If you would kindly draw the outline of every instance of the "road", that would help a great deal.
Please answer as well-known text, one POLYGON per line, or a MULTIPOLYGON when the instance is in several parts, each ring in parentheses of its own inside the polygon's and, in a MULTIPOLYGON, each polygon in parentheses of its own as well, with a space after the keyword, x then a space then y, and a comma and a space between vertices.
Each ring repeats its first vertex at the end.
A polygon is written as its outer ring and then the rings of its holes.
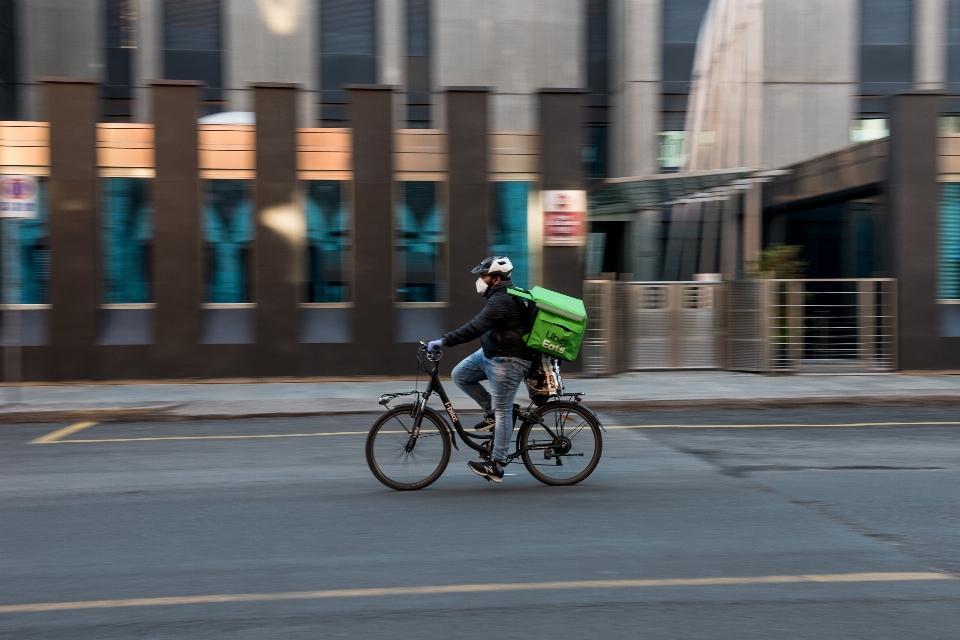
POLYGON ((428 490, 398 494, 378 484, 366 468, 362 447, 371 416, 267 420, 79 425, 50 437, 68 425, 0 425, 0 637, 22 640, 37 638, 209 639, 318 638, 774 638, 959 638, 960 629, 960 411, 945 409, 855 409, 837 410, 607 414, 603 461, 592 477, 575 488, 542 487, 517 464, 501 486, 481 480, 466 470, 467 452, 455 452, 446 474, 428 490))

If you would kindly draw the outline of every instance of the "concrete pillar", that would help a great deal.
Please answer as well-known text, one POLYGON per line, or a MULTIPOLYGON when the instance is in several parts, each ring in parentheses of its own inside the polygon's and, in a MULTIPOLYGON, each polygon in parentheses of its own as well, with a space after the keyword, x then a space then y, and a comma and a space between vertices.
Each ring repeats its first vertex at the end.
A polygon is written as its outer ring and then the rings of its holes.
MULTIPOLYGON (((541 183, 543 191, 577 189, 584 189, 581 158, 582 138, 581 124, 584 95, 581 89, 544 89, 539 93, 539 114, 541 141, 541 183)), ((544 246, 542 250, 542 286, 578 298, 583 298, 583 289, 585 246, 566 247, 544 246)), ((579 371, 583 358, 565 365, 567 371, 579 371)))
POLYGON ((135 122, 153 122, 152 115, 153 91, 148 85, 149 79, 163 78, 163 24, 161 0, 136 0, 137 16, 137 48, 134 53, 133 84, 133 116, 135 122))
POLYGON ((102 81, 104 70, 104 43, 105 19, 100 0, 32 0, 17 2, 16 25, 18 37, 18 80, 21 84, 18 93, 18 114, 25 120, 42 120, 49 119, 42 112, 45 91, 38 81, 41 77, 93 78, 102 81))
MULTIPOLYGON (((400 88, 405 86, 406 50, 406 3, 402 0, 377 0, 377 20, 378 82, 384 85, 400 88)), ((406 128, 406 97, 404 91, 396 91, 393 95, 393 129, 406 128)))
POLYGON ((393 90, 384 85, 355 85, 349 87, 350 115, 353 137, 354 211, 355 245, 354 305, 352 319, 354 343, 364 345, 354 352, 359 370, 366 371, 384 371, 384 355, 394 352, 394 296, 395 282, 392 270, 394 248, 393 243, 394 214, 393 185, 393 130, 391 121, 393 90))
POLYGON ((935 90, 944 88, 946 80, 946 39, 947 29, 946 25, 948 16, 947 0, 916 0, 915 9, 915 85, 917 89, 935 90))
POLYGON ((299 353, 299 303, 303 291, 304 271, 302 261, 305 221, 297 196, 296 135, 297 95, 296 84, 261 83, 253 85, 256 114, 256 188, 255 277, 257 366, 263 375, 289 375, 295 371, 299 353))
POLYGON ((610 20, 611 48, 611 85, 613 105, 613 117, 609 140, 611 148, 611 175, 624 177, 659 173, 659 134, 661 113, 662 0, 614 0, 611 4, 610 20))
POLYGON ((891 275, 898 279, 899 298, 898 305, 899 366, 904 369, 935 369, 956 368, 960 360, 960 338, 940 337, 940 308, 936 303, 939 188, 937 172, 938 126, 942 95, 934 92, 911 92, 893 97, 890 110, 891 118, 890 152, 888 166, 889 263, 891 275))
MULTIPOLYGON (((540 105, 539 113, 541 140, 541 181, 543 190, 583 189, 581 156, 582 138, 581 115, 584 98, 582 90, 546 89, 539 92, 540 105)), ((543 286, 578 298, 582 297, 584 247, 560 247, 544 246, 542 256, 543 286)))
POLYGON ((156 175, 153 186, 154 208, 153 222, 154 242, 155 356, 158 376, 177 377, 196 375, 199 364, 198 347, 201 335, 201 305, 200 198, 197 119, 202 84, 192 81, 154 80, 152 84, 152 111, 156 129, 156 175))
POLYGON ((98 295, 99 257, 98 246, 97 199, 96 126, 99 103, 99 86, 89 79, 49 78, 44 80, 47 113, 50 124, 50 151, 51 173, 49 183, 50 291, 51 313, 52 378, 59 380, 96 377, 95 348, 98 329, 99 300, 98 295))
POLYGON ((484 88, 448 88, 446 99, 448 131, 449 237, 449 302, 446 325, 450 329, 458 327, 472 318, 479 308, 478 299, 472 284, 476 277, 469 271, 488 255, 488 220, 491 206, 488 176, 488 91, 484 88))
MULTIPOLYGON (((262 0, 229 0, 222 3, 225 18, 224 87, 230 89, 224 93, 231 111, 253 111, 255 107, 254 91, 249 88, 252 83, 268 82, 295 83, 309 92, 316 89, 318 58, 316 51, 319 30, 317 13, 320 2, 266 2, 262 0)), ((311 108, 301 99, 298 121, 301 126, 313 126, 311 108)))
POLYGON ((744 272, 750 272, 759 262, 762 249, 762 183, 758 181, 752 183, 748 189, 744 192, 743 205, 743 266, 744 272))
POLYGON ((743 266, 740 262, 742 257, 742 214, 741 209, 744 199, 742 193, 734 191, 731 195, 730 199, 721 203, 721 230, 720 269, 725 280, 731 280, 743 277, 743 266))

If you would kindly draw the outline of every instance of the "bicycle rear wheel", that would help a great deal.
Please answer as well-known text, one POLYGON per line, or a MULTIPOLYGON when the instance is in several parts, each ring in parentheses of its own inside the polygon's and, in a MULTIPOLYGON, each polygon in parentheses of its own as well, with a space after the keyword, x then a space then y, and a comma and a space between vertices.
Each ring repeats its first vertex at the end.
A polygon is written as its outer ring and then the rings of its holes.
POLYGON ((592 413, 576 403, 563 401, 547 402, 532 413, 544 424, 526 422, 520 429, 518 444, 521 450, 530 448, 521 455, 525 467, 536 479, 548 485, 557 486, 575 485, 588 477, 598 465, 602 451, 602 439, 600 425, 592 413), (548 432, 545 427, 549 428, 553 433, 548 432))
POLYGON ((451 452, 451 444, 443 420, 429 410, 424 412, 418 437, 412 438, 414 423, 414 405, 400 405, 391 409, 378 419, 369 432, 366 442, 366 458, 371 472, 381 483, 395 490, 416 490, 429 486, 440 477, 448 464, 451 452))

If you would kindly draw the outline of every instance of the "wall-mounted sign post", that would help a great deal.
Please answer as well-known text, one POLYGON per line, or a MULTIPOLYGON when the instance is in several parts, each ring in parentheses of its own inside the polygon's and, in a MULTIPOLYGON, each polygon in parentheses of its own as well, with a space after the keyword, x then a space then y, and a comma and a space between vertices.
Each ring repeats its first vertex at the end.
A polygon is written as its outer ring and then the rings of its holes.
POLYGON ((586 192, 581 190, 543 191, 544 231, 543 245, 548 246, 584 246, 587 241, 587 232, 586 217, 587 203, 586 192))
POLYGON ((2 334, 4 349, 4 380, 7 384, 6 391, 6 403, 12 404, 20 401, 19 383, 22 375, 20 311, 19 307, 21 300, 21 267, 19 218, 37 218, 39 201, 37 179, 31 176, 19 175, 2 175, 0 179, 0 217, 2 221, 3 257, 3 321, 2 334))

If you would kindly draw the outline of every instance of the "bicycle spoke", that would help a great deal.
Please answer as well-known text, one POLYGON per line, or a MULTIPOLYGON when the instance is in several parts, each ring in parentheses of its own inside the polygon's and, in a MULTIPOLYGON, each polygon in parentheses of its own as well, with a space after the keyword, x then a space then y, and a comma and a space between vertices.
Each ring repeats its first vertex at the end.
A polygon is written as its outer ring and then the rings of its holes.
POLYGON ((445 467, 449 456, 449 440, 436 420, 426 413, 422 418, 419 431, 414 438, 414 417, 410 409, 394 410, 376 425, 368 438, 367 449, 368 462, 375 476, 387 485, 397 489, 418 488, 433 481, 445 467))
POLYGON ((542 420, 542 424, 533 424, 524 431, 524 442, 520 445, 526 450, 523 454, 524 464, 537 479, 547 484, 575 484, 590 474, 598 462, 602 446, 599 427, 589 413, 573 404, 562 402, 548 404, 538 410, 537 416, 542 420), (548 428, 553 432, 553 436, 548 432, 548 428))

